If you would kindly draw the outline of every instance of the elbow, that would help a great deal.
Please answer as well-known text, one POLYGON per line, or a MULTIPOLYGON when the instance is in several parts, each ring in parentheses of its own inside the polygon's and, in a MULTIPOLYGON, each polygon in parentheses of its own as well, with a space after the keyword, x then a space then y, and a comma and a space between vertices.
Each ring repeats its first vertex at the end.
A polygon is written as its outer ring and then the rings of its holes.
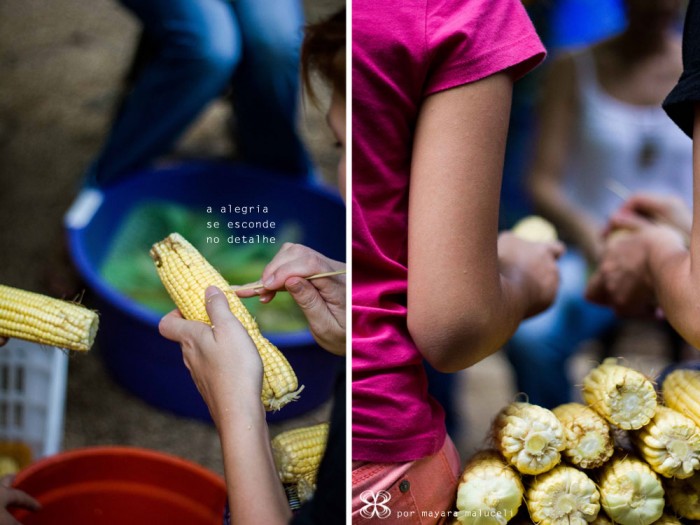
POLYGON ((482 314, 464 314, 450 318, 443 315, 440 319, 424 315, 413 315, 409 314, 407 319, 409 332, 418 349, 431 366, 440 372, 449 373, 460 371, 473 365, 498 350, 505 341, 501 341, 493 327, 492 316, 482 314))

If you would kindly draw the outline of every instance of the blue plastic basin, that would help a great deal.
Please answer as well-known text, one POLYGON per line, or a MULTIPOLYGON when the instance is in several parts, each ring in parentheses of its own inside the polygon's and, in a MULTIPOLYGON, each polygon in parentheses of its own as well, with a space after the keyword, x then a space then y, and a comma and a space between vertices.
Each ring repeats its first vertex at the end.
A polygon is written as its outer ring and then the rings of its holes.
MULTIPOLYGON (((95 304, 90 304, 100 312, 100 327, 97 339, 100 354, 109 372, 118 383, 150 404, 186 417, 210 421, 209 413, 184 364, 179 346, 161 337, 157 329, 160 315, 126 296, 105 281, 99 270, 122 220, 139 204, 159 199, 203 210, 208 207, 268 205, 270 219, 277 221, 294 220, 302 226, 304 236, 300 242, 336 260, 345 260, 345 207, 339 196, 322 188, 242 165, 196 162, 144 171, 104 190, 102 200, 96 208, 68 214, 66 222, 71 257, 94 297, 95 304)), ((316 407, 329 398, 337 371, 345 361, 317 347, 308 329, 300 332, 265 335, 285 354, 305 388, 299 400, 267 416, 270 422, 298 416, 316 407)))

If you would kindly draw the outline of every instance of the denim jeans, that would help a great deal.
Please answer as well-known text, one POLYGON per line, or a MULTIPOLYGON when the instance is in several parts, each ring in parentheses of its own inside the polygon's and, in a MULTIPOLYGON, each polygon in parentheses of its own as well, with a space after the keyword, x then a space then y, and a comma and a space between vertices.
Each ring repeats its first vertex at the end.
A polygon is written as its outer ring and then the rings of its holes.
POLYGON ((585 341, 598 337, 615 325, 616 317, 612 310, 586 301, 584 295, 587 278, 587 267, 585 259, 574 249, 569 249, 559 262, 560 274, 560 285, 555 302, 548 310, 523 322, 506 346, 506 354, 513 367, 518 391, 527 394, 529 402, 552 408, 563 403, 572 401, 572 387, 568 371, 568 360, 585 341))
POLYGON ((296 132, 299 85, 299 53, 302 36, 303 10, 298 0, 120 0, 142 22, 146 36, 155 46, 154 55, 141 72, 113 123, 105 144, 89 171, 88 182, 102 186, 124 174, 146 166, 160 156, 169 152, 177 140, 205 106, 232 85, 237 124, 240 132, 239 149, 245 161, 305 178, 310 168, 309 158, 296 132))

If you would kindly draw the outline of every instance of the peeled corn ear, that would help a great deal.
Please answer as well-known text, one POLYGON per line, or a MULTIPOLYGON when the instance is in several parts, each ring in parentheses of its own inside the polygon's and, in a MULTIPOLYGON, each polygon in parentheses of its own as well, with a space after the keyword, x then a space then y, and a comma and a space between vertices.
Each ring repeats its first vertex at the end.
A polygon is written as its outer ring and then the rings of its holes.
POLYGON ((558 465, 553 469, 534 478, 526 494, 528 509, 533 522, 539 525, 556 525, 564 523, 571 525, 586 525, 597 517, 600 510, 600 496, 594 482, 583 472, 573 467, 564 465, 558 465))
POLYGON ((585 469, 590 469, 599 467, 609 460, 614 450, 613 440, 609 426, 605 419, 591 408, 580 403, 566 403, 551 410, 563 425, 566 446, 563 452, 566 459, 572 464, 585 469))
POLYGON ((666 482, 666 492, 668 502, 676 514, 684 518, 691 520, 700 520, 700 473, 696 472, 692 477, 684 479, 671 479, 666 482))
POLYGON ((700 468, 700 428, 689 418, 666 406, 659 406, 651 422, 633 434, 633 440, 641 456, 657 473, 667 477, 687 478, 700 468))
POLYGON ((508 405, 496 416, 493 426, 493 437, 496 448, 506 459, 513 466, 521 473, 534 475, 543 473, 557 465, 562 457, 560 453, 565 447, 563 427, 554 414, 549 410, 539 406, 523 402, 513 402, 508 405))
POLYGON ((76 303, 56 299, 40 294, 0 285, 0 336, 16 338, 47 345, 78 351, 87 351, 92 347, 98 328, 98 314, 76 303))
POLYGON ((614 458, 604 466, 599 482, 599 487, 601 498, 601 503, 607 514, 614 522, 623 525, 650 525, 661 517, 665 505, 664 496, 664 489, 658 476, 647 464, 636 458, 629 456, 614 458))
POLYGON ((612 424, 626 430, 638 429, 647 424, 655 412, 657 404, 657 396, 652 382, 639 372, 630 368, 617 364, 616 358, 608 358, 586 375, 583 381, 582 396, 585 402, 612 424))
POLYGON ((314 425, 290 430, 280 433, 272 439, 271 444, 274 459, 280 479, 284 483, 298 483, 301 478, 315 486, 315 477, 327 444, 329 428, 328 422, 314 425))
POLYGON ((477 453, 468 460, 458 483, 456 505, 457 509, 456 522, 461 524, 478 525, 503 525, 516 515, 523 499, 524 488, 519 475, 511 468, 500 454, 494 450, 485 450, 477 453))
POLYGON ((158 274, 166 289, 180 311, 185 318, 212 325, 206 311, 205 290, 210 286, 216 286, 225 294, 232 312, 245 328, 253 341, 261 357, 263 364, 263 387, 261 398, 265 409, 269 411, 278 410, 289 402, 296 400, 303 387, 298 388, 298 382, 293 370, 284 355, 262 335, 256 322, 235 292, 231 290, 228 283, 194 247, 179 234, 173 233, 163 240, 153 245, 150 254, 155 263, 158 274))
POLYGON ((677 369, 668 374, 662 385, 663 398, 666 405, 674 409, 680 413, 690 418, 700 427, 700 370, 684 369, 677 369))

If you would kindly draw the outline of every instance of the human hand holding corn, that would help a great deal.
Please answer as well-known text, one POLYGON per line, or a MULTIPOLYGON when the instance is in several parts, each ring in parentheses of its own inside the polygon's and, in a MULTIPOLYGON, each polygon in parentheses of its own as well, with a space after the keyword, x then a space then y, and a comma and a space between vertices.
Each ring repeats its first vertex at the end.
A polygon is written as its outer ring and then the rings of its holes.
POLYGON ((309 324, 309 328, 318 345, 336 355, 345 355, 346 327, 345 321, 346 281, 345 275, 335 275, 307 281, 308 276, 344 270, 346 264, 331 259, 303 245, 290 243, 285 243, 280 250, 264 269, 260 282, 261 286, 256 289, 241 290, 237 295, 244 297, 259 295, 262 302, 270 302, 277 292, 286 289, 301 309, 309 324))
POLYGON ((217 424, 234 406, 243 409, 259 407, 263 373, 262 361, 253 342, 243 326, 231 312, 224 293, 216 287, 209 287, 206 291, 206 310, 213 326, 199 322, 184 319, 179 311, 175 310, 164 317, 159 324, 159 331, 165 337, 181 344, 184 360, 201 395, 209 408, 212 417, 217 424))

